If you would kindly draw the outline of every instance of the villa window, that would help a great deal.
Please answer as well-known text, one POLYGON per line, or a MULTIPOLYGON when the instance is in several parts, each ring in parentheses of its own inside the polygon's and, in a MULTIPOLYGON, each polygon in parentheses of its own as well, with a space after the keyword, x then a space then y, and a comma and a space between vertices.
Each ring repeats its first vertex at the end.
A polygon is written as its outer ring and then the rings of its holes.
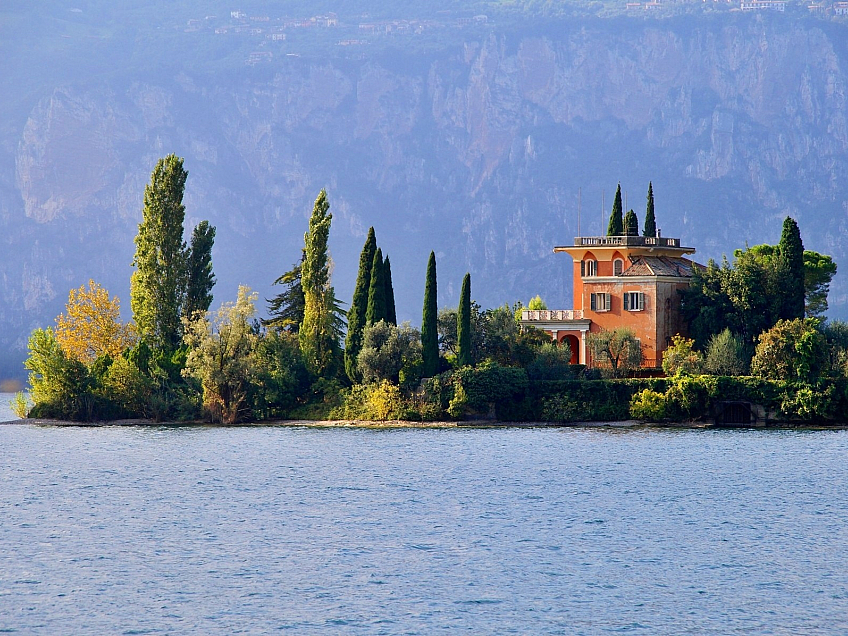
POLYGON ((581 276, 586 277, 592 277, 597 276, 597 262, 593 260, 588 260, 584 261, 581 261, 581 276))
POLYGON ((599 312, 606 312, 610 310, 611 306, 611 294, 607 293, 592 293, 590 296, 590 307, 592 311, 599 312))
POLYGON ((613 265, 614 275, 617 276, 621 274, 623 270, 623 264, 624 264, 622 259, 615 259, 613 265))
POLYGON ((645 295, 641 292, 626 292, 624 295, 624 310, 629 311, 640 311, 644 310, 645 302, 645 295))

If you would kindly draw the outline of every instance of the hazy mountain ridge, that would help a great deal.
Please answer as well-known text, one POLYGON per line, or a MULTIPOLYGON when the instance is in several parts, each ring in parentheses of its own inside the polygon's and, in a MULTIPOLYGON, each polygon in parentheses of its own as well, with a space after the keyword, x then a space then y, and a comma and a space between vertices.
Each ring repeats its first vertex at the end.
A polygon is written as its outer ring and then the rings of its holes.
MULTIPOLYGON (((582 234, 601 232, 601 190, 609 207, 617 180, 628 193, 628 203, 642 218, 648 179, 654 181, 659 226, 697 248, 702 261, 750 242, 777 241, 783 215, 798 217, 807 247, 831 253, 842 264, 848 251, 845 234, 848 164, 848 79, 843 30, 816 24, 746 17, 702 24, 693 19, 662 23, 596 20, 512 31, 496 28, 486 37, 458 42, 436 53, 381 49, 355 57, 285 58, 211 75, 186 68, 69 83, 35 100, 22 126, 6 125, 0 144, 0 165, 15 167, 0 182, 4 258, 1 264, 0 346, 20 358, 31 327, 50 324, 72 288, 93 276, 128 303, 128 279, 143 190, 156 159, 172 151, 184 157, 189 174, 185 201, 190 224, 207 217, 219 230, 213 258, 217 275, 216 302, 234 297, 236 283, 248 283, 267 296, 270 282, 297 259, 311 203, 320 188, 327 186, 335 218, 331 240, 338 296, 349 300, 358 256, 368 225, 375 225, 380 246, 391 256, 400 316, 419 322, 426 256, 433 248, 439 257, 440 304, 455 304, 462 273, 472 271, 474 297, 486 306, 541 294, 551 306, 570 307, 569 262, 550 250, 577 235, 577 189, 582 186, 582 234)), ((840 275, 831 296, 835 314, 845 315, 846 287, 840 275)))

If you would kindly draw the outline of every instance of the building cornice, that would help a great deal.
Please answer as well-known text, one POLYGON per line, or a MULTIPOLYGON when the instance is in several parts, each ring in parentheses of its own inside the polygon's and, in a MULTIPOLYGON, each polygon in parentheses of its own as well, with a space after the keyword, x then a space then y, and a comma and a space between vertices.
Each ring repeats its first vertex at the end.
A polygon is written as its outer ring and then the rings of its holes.
POLYGON ((600 276, 598 277, 582 277, 584 287, 593 284, 639 284, 659 282, 668 282, 677 283, 691 281, 690 277, 666 276, 600 276))

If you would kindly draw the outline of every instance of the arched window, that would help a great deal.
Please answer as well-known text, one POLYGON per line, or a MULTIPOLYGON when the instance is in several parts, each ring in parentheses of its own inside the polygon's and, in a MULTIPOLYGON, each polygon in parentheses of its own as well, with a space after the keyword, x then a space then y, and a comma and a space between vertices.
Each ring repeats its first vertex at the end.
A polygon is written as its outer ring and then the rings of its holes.
POLYGON ((614 275, 618 276, 622 273, 624 264, 622 259, 615 259, 613 265, 614 275))
POLYGON ((597 275, 597 261, 593 260, 586 260, 582 262, 582 274, 587 277, 593 277, 597 275))

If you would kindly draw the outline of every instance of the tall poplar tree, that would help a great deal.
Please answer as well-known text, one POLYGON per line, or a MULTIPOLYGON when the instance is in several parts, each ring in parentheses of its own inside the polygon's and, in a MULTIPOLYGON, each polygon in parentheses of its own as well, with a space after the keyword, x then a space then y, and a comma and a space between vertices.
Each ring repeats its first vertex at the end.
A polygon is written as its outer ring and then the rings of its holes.
POLYGON ((371 277, 366 315, 366 325, 373 325, 377 323, 381 320, 386 320, 386 307, 384 267, 382 254, 382 250, 378 248, 374 255, 371 272, 371 277))
POLYGON ((609 221, 607 235, 610 236, 618 236, 622 235, 624 230, 623 223, 622 201, 620 183, 618 183, 612 210, 609 221))
POLYGON ((376 241, 375 232, 373 226, 368 229, 367 237, 360 256, 358 274, 351 304, 348 313, 348 329, 345 344, 345 371, 350 380, 355 383, 361 380, 357 361, 362 345, 363 331, 365 327, 372 268, 376 249, 376 241))
POLYGON ((647 197, 647 203, 645 220, 643 230, 643 236, 648 237, 656 237, 657 232, 654 205, 654 199, 652 187, 652 182, 649 182, 649 187, 647 197))
POLYGON ((211 253, 215 238, 216 228, 204 220, 194 228, 191 239, 187 262, 187 285, 185 305, 182 314, 190 318, 197 312, 207 312, 213 299, 211 291, 216 281, 213 271, 211 253))
POLYGON ((431 251, 427 265, 421 335, 423 365, 422 366, 422 377, 433 377, 438 370, 439 362, 438 332, 437 284, 436 261, 435 254, 431 251))
POLYGON ((304 361, 309 371, 318 376, 323 376, 333 365, 333 357, 338 345, 334 325, 334 309, 336 305, 334 291, 330 284, 329 263, 327 246, 332 217, 327 199, 326 191, 322 189, 315 201, 309 224, 309 228, 304 237, 305 247, 305 254, 302 266, 301 283, 304 295, 304 316, 299 333, 299 341, 304 361))
POLYGON ((632 209, 627 212, 624 218, 624 234, 627 236, 639 236, 638 217, 632 209))
POLYGON ((153 171, 150 182, 145 188, 142 218, 135 241, 136 249, 132 264, 137 269, 132 273, 130 298, 133 316, 140 336, 153 347, 174 350, 180 345, 182 334, 181 318, 186 293, 187 249, 183 236, 185 208, 182 202, 187 174, 183 167, 183 159, 171 154, 158 161, 153 171))
POLYGON ((386 321, 393 325, 397 325, 396 309, 391 270, 390 260, 386 255, 383 265, 383 272, 385 287, 386 321))
POLYGON ((783 296, 780 309, 780 318, 788 320, 805 317, 805 295, 804 278, 805 274, 804 261, 804 248, 797 223, 789 216, 784 221, 780 241, 778 245, 778 275, 783 296))
POLYGON ((470 273, 466 273, 462 283, 460 299, 457 314, 457 361, 460 366, 469 366, 473 363, 471 337, 471 284, 470 273))

